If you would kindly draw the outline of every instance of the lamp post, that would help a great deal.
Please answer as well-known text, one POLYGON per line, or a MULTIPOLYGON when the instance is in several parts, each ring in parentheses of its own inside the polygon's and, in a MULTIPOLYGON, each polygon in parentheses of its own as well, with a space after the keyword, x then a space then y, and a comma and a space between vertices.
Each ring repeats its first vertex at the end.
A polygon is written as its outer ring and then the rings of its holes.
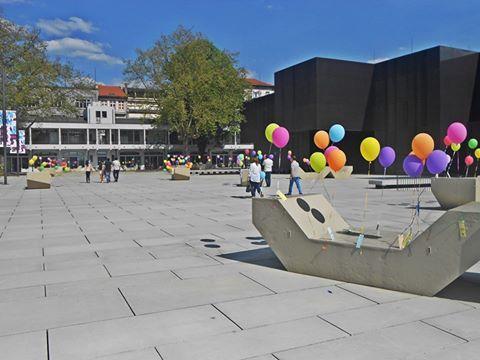
POLYGON ((2 131, 3 153, 3 163, 4 171, 3 169, 4 177, 4 185, 7 185, 7 123, 6 104, 5 81, 5 65, 2 61, 2 131))

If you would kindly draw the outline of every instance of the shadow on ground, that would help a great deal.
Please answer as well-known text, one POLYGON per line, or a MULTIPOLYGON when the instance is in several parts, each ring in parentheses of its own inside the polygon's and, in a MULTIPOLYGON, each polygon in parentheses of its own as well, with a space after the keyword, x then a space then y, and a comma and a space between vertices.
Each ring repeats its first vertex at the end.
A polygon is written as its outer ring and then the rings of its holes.
POLYGON ((437 294, 436 297, 444 298, 454 300, 466 301, 471 302, 480 303, 480 274, 478 273, 466 272, 461 276, 437 294))
POLYGON ((238 252, 220 255, 218 256, 228 259, 237 261, 277 269, 286 270, 273 252, 269 247, 265 248, 257 249, 238 252))

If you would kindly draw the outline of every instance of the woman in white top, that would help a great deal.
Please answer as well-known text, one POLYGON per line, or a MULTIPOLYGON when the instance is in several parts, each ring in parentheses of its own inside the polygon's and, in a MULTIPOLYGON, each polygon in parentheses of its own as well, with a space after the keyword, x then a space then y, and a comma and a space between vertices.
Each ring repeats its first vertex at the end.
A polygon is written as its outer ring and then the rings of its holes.
POLYGON ((263 197, 263 192, 262 194, 260 183, 261 185, 261 172, 262 170, 258 158, 255 157, 250 165, 249 172, 249 177, 252 197, 255 197, 255 193, 258 192, 261 197, 263 197))
POLYGON ((263 161, 264 170, 265 174, 265 178, 266 186, 269 187, 271 186, 271 176, 273 165, 273 160, 268 157, 263 161))

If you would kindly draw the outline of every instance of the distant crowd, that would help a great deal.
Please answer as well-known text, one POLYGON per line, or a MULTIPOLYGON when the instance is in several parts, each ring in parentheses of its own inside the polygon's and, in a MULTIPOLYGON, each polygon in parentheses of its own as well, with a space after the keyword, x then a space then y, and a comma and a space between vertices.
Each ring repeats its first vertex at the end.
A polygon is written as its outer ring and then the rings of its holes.
MULTIPOLYGON (((99 179, 100 183, 104 182, 109 183, 111 182, 111 176, 113 171, 114 182, 118 182, 120 173, 121 167, 120 161, 115 157, 112 162, 108 157, 106 161, 100 161, 97 169, 99 173, 99 179)), ((91 173, 94 169, 90 161, 86 160, 85 166, 86 182, 90 184, 91 178, 91 173)))

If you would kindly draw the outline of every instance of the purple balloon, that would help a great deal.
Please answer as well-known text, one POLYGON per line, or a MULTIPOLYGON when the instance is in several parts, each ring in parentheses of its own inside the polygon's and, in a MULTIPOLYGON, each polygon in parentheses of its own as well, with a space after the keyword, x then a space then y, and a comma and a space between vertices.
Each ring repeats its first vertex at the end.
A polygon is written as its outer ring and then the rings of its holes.
POLYGON ((406 156, 403 162, 403 168, 405 173, 411 177, 420 177, 423 171, 423 164, 421 159, 414 155, 409 155, 407 156, 406 156))
POLYGON ((267 157, 270 157, 268 158, 273 160, 274 159, 274 155, 272 154, 271 154, 267 157))
POLYGON ((449 162, 449 157, 444 151, 438 150, 434 150, 428 157, 426 161, 426 165, 429 172, 434 175, 441 173, 446 170, 446 168, 449 162))
POLYGON ((256 155, 256 151, 252 150, 250 154, 251 154, 252 157, 255 157, 256 155))
POLYGON ((289 140, 289 133, 287 129, 283 127, 278 127, 273 131, 272 136, 273 143, 276 147, 281 148, 285 147, 288 144, 289 140))
POLYGON ((324 152, 324 156, 327 158, 331 151, 335 150, 339 148, 333 145, 332 145, 328 147, 327 147, 324 152))
POLYGON ((394 149, 392 147, 386 146, 381 149, 379 156, 379 163, 380 163, 382 167, 387 168, 393 164, 395 160, 396 156, 394 149))

